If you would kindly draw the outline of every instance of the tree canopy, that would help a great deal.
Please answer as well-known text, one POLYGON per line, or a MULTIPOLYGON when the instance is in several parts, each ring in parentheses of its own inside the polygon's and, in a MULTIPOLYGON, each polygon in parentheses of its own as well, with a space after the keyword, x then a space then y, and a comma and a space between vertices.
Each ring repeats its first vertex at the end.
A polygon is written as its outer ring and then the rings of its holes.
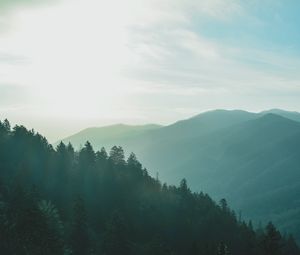
POLYGON ((282 235, 271 222, 261 231, 254 230, 251 222, 247 223, 237 218, 224 199, 217 203, 204 193, 195 193, 190 190, 185 179, 181 181, 178 187, 161 183, 158 179, 152 178, 133 153, 126 159, 122 147, 114 146, 108 155, 104 148, 96 152, 88 141, 80 151, 75 151, 71 144, 60 143, 55 150, 43 136, 22 126, 11 128, 8 121, 2 121, 0 125, 0 254, 23 254, 25 255, 102 254, 113 255, 118 254, 133 255, 137 254, 192 255, 214 255, 218 254, 247 255, 300 255, 299 249, 292 236, 282 235))

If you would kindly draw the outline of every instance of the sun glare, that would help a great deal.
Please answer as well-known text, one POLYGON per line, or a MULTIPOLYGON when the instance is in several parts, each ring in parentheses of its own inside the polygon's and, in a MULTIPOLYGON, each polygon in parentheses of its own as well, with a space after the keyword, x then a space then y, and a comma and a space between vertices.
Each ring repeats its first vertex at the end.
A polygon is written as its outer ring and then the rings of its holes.
POLYGON ((15 28, 6 38, 2 38, 2 43, 7 49, 18 53, 26 59, 25 63, 18 67, 18 76, 15 76, 15 69, 6 70, 7 80, 26 86, 35 91, 32 100, 32 105, 37 104, 43 107, 43 113, 47 112, 57 116, 73 117, 73 115, 82 118, 99 118, 104 115, 110 114, 112 116, 119 113, 114 112, 124 104, 123 97, 129 85, 121 76, 122 70, 131 60, 130 52, 126 45, 128 40, 127 27, 132 14, 121 8, 116 8, 114 2, 92 1, 87 5, 85 1, 67 1, 58 8, 48 7, 41 10, 22 10, 15 15, 15 28))

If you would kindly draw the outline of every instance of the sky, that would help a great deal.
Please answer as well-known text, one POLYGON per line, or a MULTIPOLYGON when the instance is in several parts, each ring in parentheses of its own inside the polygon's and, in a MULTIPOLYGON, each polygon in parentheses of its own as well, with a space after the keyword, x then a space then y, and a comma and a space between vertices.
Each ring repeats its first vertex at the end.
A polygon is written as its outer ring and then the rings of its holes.
POLYGON ((300 1, 294 0, 97 0, 0 0, 0 119, 8 118, 12 124, 23 124, 40 132, 53 142, 87 127, 107 125, 117 123, 138 124, 151 123, 168 124, 210 109, 242 109, 252 111, 259 111, 273 108, 300 111, 300 9, 300 1))

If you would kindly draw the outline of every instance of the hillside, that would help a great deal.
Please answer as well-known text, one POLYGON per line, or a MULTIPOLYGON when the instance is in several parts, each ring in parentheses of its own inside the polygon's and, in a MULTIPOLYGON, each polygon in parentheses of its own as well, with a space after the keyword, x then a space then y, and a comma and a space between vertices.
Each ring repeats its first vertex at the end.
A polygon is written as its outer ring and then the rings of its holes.
POLYGON ((132 153, 126 160, 122 147, 113 147, 107 155, 106 150, 95 151, 88 142, 78 151, 74 151, 73 146, 60 143, 54 150, 44 137, 21 126, 17 126, 11 129, 8 121, 0 122, 0 236, 0 249, 2 254, 55 255, 73 254, 78 255, 106 254, 111 255, 151 255, 155 254, 162 255, 229 255, 267 255, 271 254, 290 255, 299 255, 300 251, 292 236, 283 236, 271 222, 266 227, 255 230, 251 222, 247 223, 238 218, 228 205, 224 198, 217 204, 208 195, 201 192, 191 192, 184 178, 178 186, 163 184, 148 175, 147 171, 132 153))
POLYGON ((269 109, 271 110, 264 111, 259 114, 263 115, 269 113, 271 113, 276 114, 281 116, 292 120, 297 121, 299 122, 300 120, 300 113, 295 111, 288 111, 280 109, 269 109))
MULTIPOLYGON (((71 142, 77 147, 83 146, 87 140, 93 141, 93 144, 98 144, 107 145, 104 147, 111 147, 116 144, 125 143, 133 139, 137 136, 145 133, 149 131, 155 130, 161 128, 162 126, 154 124, 140 125, 131 125, 118 124, 109 126, 88 128, 81 131, 69 137, 64 138, 62 141, 65 143, 71 142)), ((56 145, 59 144, 60 140, 54 144, 56 145)))
POLYGON ((194 189, 202 188, 217 197, 224 195, 233 203, 234 208, 241 210, 244 215, 259 221, 265 221, 269 216, 285 230, 293 230, 298 238, 300 225, 298 214, 300 207, 298 196, 300 189, 299 181, 300 174, 299 170, 300 132, 300 124, 272 114, 268 114, 258 119, 246 122, 226 130, 222 130, 193 143, 188 149, 189 158, 184 165, 168 170, 179 178, 183 174, 182 169, 187 169, 185 173, 194 189))
MULTIPOLYGON (((241 211, 245 217, 264 222, 271 217, 284 231, 292 231, 300 241, 300 222, 299 218, 300 204, 298 197, 300 192, 299 175, 300 129, 300 125, 297 121, 299 113, 276 110, 272 110, 256 114, 242 111, 230 111, 218 110, 201 114, 189 119, 181 121, 165 127, 138 135, 133 139, 126 140, 122 139, 115 140, 116 144, 122 145, 127 151, 134 151, 154 175, 158 172, 161 180, 176 183, 185 176, 191 185, 192 190, 209 192, 214 198, 219 199, 224 196, 229 200, 237 211, 241 211)), ((90 140, 97 149, 108 144, 106 143, 97 143, 92 136, 90 140)))

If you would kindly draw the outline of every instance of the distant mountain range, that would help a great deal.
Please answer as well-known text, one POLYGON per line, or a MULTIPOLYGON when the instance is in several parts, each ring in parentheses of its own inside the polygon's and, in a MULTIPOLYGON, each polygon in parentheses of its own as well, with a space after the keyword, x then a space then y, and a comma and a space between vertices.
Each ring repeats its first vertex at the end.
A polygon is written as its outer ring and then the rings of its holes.
POLYGON ((104 146, 104 147, 109 148, 117 144, 122 144, 126 143, 139 136, 145 134, 149 131, 158 129, 162 127, 161 125, 151 124, 137 126, 121 124, 114 125, 101 127, 94 127, 85 129, 75 134, 62 140, 65 142, 72 142, 73 146, 79 148, 84 145, 86 141, 92 142, 94 147, 99 149, 104 146))
POLYGON ((185 120, 180 121, 168 126, 151 125, 139 126, 117 125, 98 128, 89 128, 62 140, 66 143, 70 142, 77 148, 89 140, 97 150, 104 146, 108 149, 114 145, 122 145, 126 151, 134 151, 152 174, 158 172, 161 180, 177 184, 181 178, 186 178, 192 189, 207 192, 217 199, 225 197, 234 208, 242 213, 243 217, 253 219, 257 222, 271 219, 283 229, 292 232, 300 241, 300 113, 275 109, 258 113, 254 113, 238 110, 231 111, 223 110, 218 110, 206 112, 185 120))

